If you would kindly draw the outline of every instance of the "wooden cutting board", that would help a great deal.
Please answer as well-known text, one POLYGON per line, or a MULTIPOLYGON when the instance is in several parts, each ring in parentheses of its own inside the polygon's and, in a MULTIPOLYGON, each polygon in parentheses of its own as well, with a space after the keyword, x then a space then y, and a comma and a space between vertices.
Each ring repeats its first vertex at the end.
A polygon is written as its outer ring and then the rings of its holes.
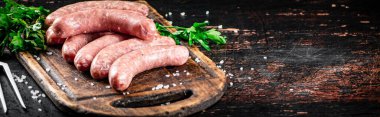
MULTIPOLYGON (((27 52, 20 52, 17 57, 18 59, 48 96, 54 103, 58 107, 62 110, 75 113, 96 115, 119 116, 185 116, 203 110, 217 102, 221 97, 226 87, 226 80, 225 75, 221 70, 216 67, 215 63, 206 56, 195 47, 188 47, 190 51, 191 57, 185 65, 173 67, 158 68, 143 72, 134 78, 130 87, 125 92, 118 92, 109 87, 108 80, 97 81, 92 79, 89 73, 82 73, 76 70, 74 65, 65 62, 61 55, 61 47, 51 47, 47 50, 53 54, 42 53, 38 55, 33 55, 27 52), (151 89, 158 86, 163 88, 156 90, 151 89), (194 61, 197 57, 200 61, 198 62, 194 61), (178 72, 179 76, 172 75, 178 72)), ((149 17, 162 24, 167 25, 171 25, 160 14, 145 1, 137 1, 149 6, 150 10, 149 17)))

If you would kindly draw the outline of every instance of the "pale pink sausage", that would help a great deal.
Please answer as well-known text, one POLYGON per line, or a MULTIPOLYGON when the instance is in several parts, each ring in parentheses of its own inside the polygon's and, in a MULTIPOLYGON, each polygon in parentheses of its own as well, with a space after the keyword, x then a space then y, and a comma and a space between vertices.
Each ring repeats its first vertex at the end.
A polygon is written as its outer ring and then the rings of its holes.
POLYGON ((150 19, 144 16, 139 13, 132 11, 124 10, 102 9, 92 9, 90 10, 81 11, 70 14, 64 16, 55 20, 53 24, 48 29, 46 32, 47 44, 51 45, 58 44, 67 38, 78 34, 87 33, 100 32, 109 31, 122 33, 134 36, 144 40, 151 40, 155 38, 155 37, 159 35, 156 29, 154 22, 150 19))
POLYGON ((109 69, 112 64, 116 59, 125 54, 134 50, 147 47, 149 46, 162 45, 175 45, 175 41, 172 38, 164 36, 160 36, 160 37, 155 39, 151 41, 146 41, 136 38, 125 40, 116 44, 111 45, 101 50, 92 61, 90 70, 91 74, 92 77, 99 80, 107 77, 109 69))
POLYGON ((139 3, 135 2, 123 1, 85 1, 83 2, 79 2, 72 4, 64 6, 56 10, 47 16, 45 20, 45 24, 49 26, 50 25, 52 24, 54 20, 65 15, 80 11, 92 9, 111 9, 126 10, 130 10, 138 12, 145 16, 147 16, 149 11, 149 9, 146 5, 139 3))
POLYGON ((64 43, 62 47, 62 55, 64 59, 68 62, 73 62, 76 54, 79 50, 80 49, 87 44, 97 38, 104 35, 104 33, 89 33, 87 34, 81 34, 73 36, 67 39, 64 43))
POLYGON ((128 88, 130 84, 133 77, 138 74, 144 71, 159 67, 170 66, 179 66, 185 64, 189 56, 189 52, 187 48, 183 46, 175 45, 168 46, 164 45, 162 46, 153 46, 144 48, 130 52, 122 56, 115 61, 111 66, 109 73, 109 82, 111 86, 117 90, 122 91, 128 88))
POLYGON ((99 38, 89 43, 79 50, 76 55, 74 59, 74 64, 79 71, 85 71, 89 69, 92 61, 93 59, 100 50, 112 44, 118 43, 119 42, 127 38, 127 37, 117 34, 109 34, 111 35, 106 35, 99 38))

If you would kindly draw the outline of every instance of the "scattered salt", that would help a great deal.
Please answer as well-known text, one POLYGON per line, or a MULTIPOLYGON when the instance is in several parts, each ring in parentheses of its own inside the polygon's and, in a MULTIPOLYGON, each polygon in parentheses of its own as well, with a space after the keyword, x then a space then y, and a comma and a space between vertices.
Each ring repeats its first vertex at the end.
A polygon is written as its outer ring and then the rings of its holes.
POLYGON ((46 97, 46 95, 44 94, 40 95, 43 97, 46 97))
POLYGON ((209 15, 209 11, 206 11, 206 15, 209 15))
POLYGON ((39 61, 40 59, 40 57, 37 57, 36 60, 39 61))
POLYGON ((184 83, 180 82, 179 85, 182 85, 184 83))
POLYGON ((38 103, 41 103, 41 100, 38 100, 38 103))
POLYGON ((75 77, 74 80, 77 81, 79 79, 75 77))
POLYGON ((91 86, 94 86, 94 83, 91 83, 91 86))
POLYGON ((332 8, 336 7, 336 4, 331 4, 331 7, 334 7, 332 8))
POLYGON ((39 109, 37 110, 41 112, 43 110, 41 108, 37 108, 39 109))
POLYGON ((93 100, 96 100, 98 98, 94 97, 93 96, 93 100))
POLYGON ((59 86, 63 85, 61 83, 57 83, 58 87, 59 86))
POLYGON ((185 72, 187 72, 187 70, 182 71, 185 72))
POLYGON ((121 93, 124 95, 126 95, 126 92, 121 93))
POLYGON ((207 20, 203 21, 206 23, 209 23, 209 21, 207 20))
POLYGON ((177 86, 174 82, 172 85, 173 87, 177 86))
POLYGON ((188 73, 187 71, 186 75, 190 75, 189 71, 188 73))
POLYGON ((218 63, 223 64, 224 62, 224 60, 222 60, 218 63))
POLYGON ((293 89, 289 89, 290 92, 293 92, 295 90, 293 89))
POLYGON ((170 77, 169 73, 168 75, 165 75, 165 77, 170 77))
POLYGON ((172 14, 172 12, 168 12, 168 15, 171 16, 172 14))
POLYGON ((176 70, 177 73, 180 71, 176 70))
POLYGON ((28 89, 32 89, 32 86, 28 86, 28 89))
POLYGON ((250 68, 250 70, 254 70, 254 68, 250 68))
POLYGON ((111 87, 112 86, 109 85, 105 86, 105 88, 110 89, 111 87))
POLYGON ((162 88, 168 89, 169 87, 169 85, 166 85, 162 88))
POLYGON ((267 58, 267 56, 265 56, 262 58, 266 60, 267 58))
POLYGON ((126 94, 131 94, 128 92, 126 92, 126 94))
POLYGON ((240 67, 240 71, 243 71, 243 67, 240 67))
POLYGON ((229 83, 231 87, 233 86, 233 82, 231 82, 229 83))

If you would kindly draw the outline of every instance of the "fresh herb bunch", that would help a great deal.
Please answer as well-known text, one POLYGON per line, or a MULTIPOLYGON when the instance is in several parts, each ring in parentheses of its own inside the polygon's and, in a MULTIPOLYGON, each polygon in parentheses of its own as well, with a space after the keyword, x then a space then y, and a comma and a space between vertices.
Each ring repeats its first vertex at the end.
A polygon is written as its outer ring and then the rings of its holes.
POLYGON ((44 21, 49 12, 50 11, 41 7, 27 7, 23 5, 17 3, 12 0, 3 0, 3 4, 4 2, 6 6, 0 7, 0 38, 1 42, 0 45, 0 49, 1 56, 4 51, 5 47, 8 47, 12 52, 27 51, 32 52, 36 52, 46 50, 45 39, 45 32, 42 28, 44 27, 44 21))
POLYGON ((201 45, 202 47, 208 51, 210 51, 211 50, 209 46, 209 41, 213 42, 217 44, 226 44, 226 37, 222 36, 221 37, 221 33, 215 29, 211 29, 207 30, 205 27, 209 24, 205 22, 203 23, 201 23, 195 22, 192 26, 188 28, 176 26, 164 26, 158 23, 156 23, 156 27, 162 36, 167 36, 173 38, 176 42, 176 44, 180 44, 180 40, 183 39, 183 40, 187 40, 189 45, 191 46, 195 43, 197 43, 201 45), (172 33, 166 28, 175 28, 177 31, 173 33, 172 33))

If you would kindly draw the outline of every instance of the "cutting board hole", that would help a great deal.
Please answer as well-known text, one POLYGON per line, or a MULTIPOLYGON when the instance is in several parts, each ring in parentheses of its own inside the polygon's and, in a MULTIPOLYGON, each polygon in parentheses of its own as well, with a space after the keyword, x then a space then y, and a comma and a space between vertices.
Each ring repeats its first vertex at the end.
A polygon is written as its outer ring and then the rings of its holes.
POLYGON ((113 101, 111 105, 115 107, 122 108, 132 108, 145 107, 154 106, 169 105, 178 101, 184 100, 188 98, 193 95, 193 92, 190 90, 184 90, 180 91, 174 91, 163 93, 145 96, 133 97, 128 97, 113 101))

